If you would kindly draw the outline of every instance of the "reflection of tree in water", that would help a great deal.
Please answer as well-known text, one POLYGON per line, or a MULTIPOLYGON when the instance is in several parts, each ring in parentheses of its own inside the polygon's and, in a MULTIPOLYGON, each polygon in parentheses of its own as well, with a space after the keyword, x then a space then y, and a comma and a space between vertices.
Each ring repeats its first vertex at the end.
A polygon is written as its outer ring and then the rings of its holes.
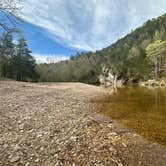
POLYGON ((160 90, 159 89, 155 89, 156 93, 155 94, 155 103, 156 111, 159 111, 160 109, 160 90))
POLYGON ((111 117, 111 118, 116 119, 128 126, 132 128, 137 132, 143 136, 153 141, 156 141, 162 144, 166 144, 164 140, 166 140, 166 136, 165 132, 166 126, 166 89, 154 89, 140 88, 136 87, 132 88, 128 87, 130 88, 117 89, 113 89, 113 95, 112 95, 104 101, 103 100, 103 104, 101 100, 101 109, 104 114, 111 117))

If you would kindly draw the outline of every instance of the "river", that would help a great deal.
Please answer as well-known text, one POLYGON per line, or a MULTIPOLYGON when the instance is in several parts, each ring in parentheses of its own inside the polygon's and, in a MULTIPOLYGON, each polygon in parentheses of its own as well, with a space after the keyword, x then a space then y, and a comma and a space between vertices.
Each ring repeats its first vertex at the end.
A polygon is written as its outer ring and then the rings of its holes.
POLYGON ((112 95, 105 97, 105 98, 98 101, 99 108, 105 115, 109 116, 114 119, 118 120, 119 122, 124 124, 138 133, 148 140, 155 142, 157 142, 163 145, 166 145, 166 89, 152 89, 136 87, 127 87, 125 88, 120 89, 113 95, 112 95))

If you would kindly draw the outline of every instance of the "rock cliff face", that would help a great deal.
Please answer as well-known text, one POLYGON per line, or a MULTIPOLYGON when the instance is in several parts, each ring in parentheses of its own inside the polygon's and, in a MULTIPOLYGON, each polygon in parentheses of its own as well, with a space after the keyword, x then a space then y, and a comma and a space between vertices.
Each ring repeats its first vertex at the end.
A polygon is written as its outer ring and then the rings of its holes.
POLYGON ((99 77, 100 84, 105 87, 112 87, 116 88, 118 87, 122 87, 124 83, 124 81, 119 79, 118 81, 118 75, 113 73, 112 70, 105 66, 102 68, 102 72, 100 76, 99 77))

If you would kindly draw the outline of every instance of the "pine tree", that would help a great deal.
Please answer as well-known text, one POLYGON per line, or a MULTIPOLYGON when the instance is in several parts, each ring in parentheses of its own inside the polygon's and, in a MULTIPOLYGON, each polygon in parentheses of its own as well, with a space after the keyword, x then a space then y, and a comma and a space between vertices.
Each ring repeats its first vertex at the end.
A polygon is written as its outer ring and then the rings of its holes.
POLYGON ((31 56, 31 52, 28 48, 27 42, 25 38, 23 37, 21 38, 20 38, 17 45, 15 49, 15 53, 12 59, 12 63, 14 67, 14 69, 15 75, 17 80, 20 81, 26 80, 26 78, 33 78, 34 76, 36 63, 35 65, 35 59, 31 56))
POLYGON ((9 77, 7 76, 11 75, 10 70, 10 59, 13 54, 14 47, 12 35, 9 33, 5 34, 3 34, 3 36, 1 40, 0 49, 0 69, 1 77, 9 77))

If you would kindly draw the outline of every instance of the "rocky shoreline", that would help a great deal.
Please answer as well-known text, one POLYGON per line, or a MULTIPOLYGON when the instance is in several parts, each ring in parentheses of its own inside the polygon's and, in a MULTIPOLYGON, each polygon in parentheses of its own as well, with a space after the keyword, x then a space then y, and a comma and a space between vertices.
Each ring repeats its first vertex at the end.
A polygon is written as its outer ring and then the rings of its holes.
POLYGON ((140 86, 145 87, 161 87, 166 88, 166 81, 164 80, 147 80, 149 81, 141 82, 139 84, 140 86))
POLYGON ((91 101, 93 99, 107 95, 111 93, 101 88, 79 83, 64 83, 36 84, 0 81, 0 165, 5 166, 21 165, 30 166, 78 166, 84 165, 89 166, 93 165, 98 166, 126 166, 145 165, 164 166, 166 162, 166 148, 154 143, 148 142, 132 131, 120 124, 96 111, 97 103, 91 101))

